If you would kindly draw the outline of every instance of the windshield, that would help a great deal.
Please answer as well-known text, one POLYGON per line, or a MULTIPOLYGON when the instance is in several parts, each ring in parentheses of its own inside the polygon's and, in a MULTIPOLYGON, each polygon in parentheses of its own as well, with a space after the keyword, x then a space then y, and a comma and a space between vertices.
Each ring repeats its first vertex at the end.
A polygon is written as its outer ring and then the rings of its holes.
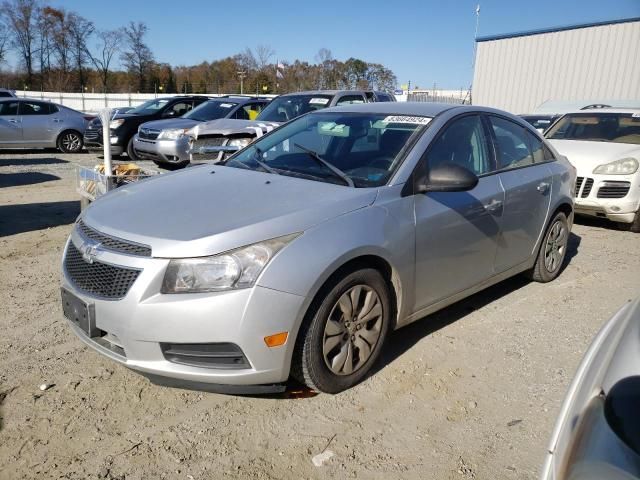
POLYGON ((328 107, 333 97, 332 95, 321 95, 306 94, 302 95, 288 95, 275 98, 261 113, 255 120, 279 122, 287 122, 303 114, 328 107))
POLYGON ((356 187, 372 187, 384 185, 389 179, 400 163, 406 146, 430 121, 429 117, 365 113, 324 112, 304 116, 276 130, 272 133, 258 140, 226 161, 226 166, 251 169, 356 187))
POLYGON ((552 126, 545 136, 549 139, 560 140, 574 140, 636 144, 640 144, 640 113, 599 113, 585 112, 565 115, 552 126))
POLYGON ((146 102, 142 104, 137 107, 130 110, 125 113, 140 115, 149 115, 155 113, 163 108, 169 101, 168 99, 155 99, 146 102))
POLYGON ((234 107, 238 105, 237 103, 215 100, 210 100, 200 105, 181 117, 199 121, 207 121, 224 118, 232 111, 234 107))

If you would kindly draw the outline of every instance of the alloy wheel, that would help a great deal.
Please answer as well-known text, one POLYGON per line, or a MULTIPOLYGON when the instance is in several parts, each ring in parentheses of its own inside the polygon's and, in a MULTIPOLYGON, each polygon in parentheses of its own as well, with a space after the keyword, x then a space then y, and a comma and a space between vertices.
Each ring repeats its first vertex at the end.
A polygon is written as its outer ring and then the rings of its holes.
POLYGON ((82 140, 78 134, 72 133, 66 133, 61 140, 61 144, 64 150, 68 152, 75 152, 79 150, 82 146, 82 140))
POLYGON ((349 375, 359 370, 370 357, 380 337, 383 323, 383 312, 382 303, 379 296, 371 287, 362 284, 354 286, 342 294, 332 309, 325 326, 323 338, 323 357, 328 368, 336 375, 349 375))
POLYGON ((567 235, 567 230, 561 221, 556 221, 549 231, 545 245, 544 264, 548 272, 553 273, 559 268, 563 260, 566 247, 567 235))

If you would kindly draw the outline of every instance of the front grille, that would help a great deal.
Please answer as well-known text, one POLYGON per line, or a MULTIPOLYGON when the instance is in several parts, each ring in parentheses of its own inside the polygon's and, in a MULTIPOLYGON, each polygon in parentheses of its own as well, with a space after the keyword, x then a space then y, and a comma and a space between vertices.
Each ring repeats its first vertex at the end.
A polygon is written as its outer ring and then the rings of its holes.
POLYGON ((597 194, 597 198, 604 198, 615 199, 624 198, 628 193, 630 189, 630 182, 616 181, 609 181, 603 183, 599 189, 597 194))
POLYGON ((95 230, 87 226, 81 219, 77 223, 78 232, 84 237, 99 242, 102 248, 116 252, 131 255, 149 257, 151 256, 151 248, 146 245, 138 244, 106 235, 95 230))
POLYGON ((160 133, 160 131, 158 130, 146 128, 141 128, 138 133, 138 137, 139 139, 148 140, 156 140, 160 133))
POLYGON ((227 369, 243 369, 252 368, 239 346, 232 343, 176 344, 161 343, 161 349, 166 360, 175 363, 197 367, 227 369))
POLYGON ((592 189, 594 183, 594 179, 590 178, 586 178, 582 192, 581 197, 584 198, 588 197, 592 189))
POLYGON ((576 183, 575 187, 574 196, 577 197, 579 196, 579 193, 584 180, 584 177, 577 177, 576 179, 576 183))
POLYGON ((227 137, 206 137, 204 138, 199 138, 194 141, 191 147, 193 156, 194 154, 194 159, 201 160, 221 160, 224 156, 222 152, 199 153, 199 149, 203 147, 218 146, 222 146, 226 143, 227 137))
POLYGON ((86 293, 107 299, 120 299, 124 297, 140 274, 140 270, 123 267, 119 267, 101 263, 96 261, 89 263, 83 259, 81 252, 71 242, 68 247, 64 261, 64 266, 66 274, 73 285, 78 289, 86 293))
POLYGON ((84 138, 88 140, 96 140, 101 136, 102 132, 101 130, 91 130, 87 129, 84 133, 84 138))

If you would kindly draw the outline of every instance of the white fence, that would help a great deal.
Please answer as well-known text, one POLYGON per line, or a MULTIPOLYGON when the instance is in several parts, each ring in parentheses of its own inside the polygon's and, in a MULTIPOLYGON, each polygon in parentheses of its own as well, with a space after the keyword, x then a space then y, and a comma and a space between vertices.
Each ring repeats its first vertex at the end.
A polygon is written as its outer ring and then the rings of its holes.
MULTIPOLYGON (((25 91, 15 90, 16 95, 20 97, 26 97, 51 101, 83 112, 97 112, 104 108, 115 108, 129 106, 136 106, 151 99, 177 95, 175 94, 156 94, 126 93, 120 94, 112 93, 108 94, 92 93, 71 93, 53 92, 25 91)), ((213 97, 222 96, 222 94, 202 94, 202 96, 213 97)))

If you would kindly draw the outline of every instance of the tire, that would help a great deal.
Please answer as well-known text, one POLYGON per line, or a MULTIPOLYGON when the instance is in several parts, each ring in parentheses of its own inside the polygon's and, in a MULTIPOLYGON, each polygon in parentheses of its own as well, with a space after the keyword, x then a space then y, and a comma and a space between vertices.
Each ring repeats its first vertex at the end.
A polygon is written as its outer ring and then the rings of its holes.
POLYGON ((68 130, 62 132, 58 137, 56 144, 58 149, 63 153, 77 153, 81 151, 83 147, 83 139, 82 134, 76 131, 72 130, 68 130))
POLYGON ((126 151, 127 155, 128 156, 130 161, 138 161, 141 159, 135 154, 135 150, 133 146, 133 136, 129 141, 127 145, 126 151))
POLYGON ((152 161, 160 168, 165 170, 172 171, 184 168, 191 162, 187 161, 176 163, 161 162, 157 161, 152 161))
POLYGON ((312 389, 326 393, 337 393, 350 388, 364 379, 379 356, 389 332, 391 321, 391 306, 389 289, 382 275, 376 269, 361 269, 345 275, 323 288, 310 307, 297 339, 292 366, 292 376, 312 389))
POLYGON ((558 212, 549 224, 544 236, 533 268, 529 271, 527 276, 531 279, 537 282, 544 283, 554 280, 559 274, 562 269, 566 255, 570 231, 566 215, 562 212, 558 212))

